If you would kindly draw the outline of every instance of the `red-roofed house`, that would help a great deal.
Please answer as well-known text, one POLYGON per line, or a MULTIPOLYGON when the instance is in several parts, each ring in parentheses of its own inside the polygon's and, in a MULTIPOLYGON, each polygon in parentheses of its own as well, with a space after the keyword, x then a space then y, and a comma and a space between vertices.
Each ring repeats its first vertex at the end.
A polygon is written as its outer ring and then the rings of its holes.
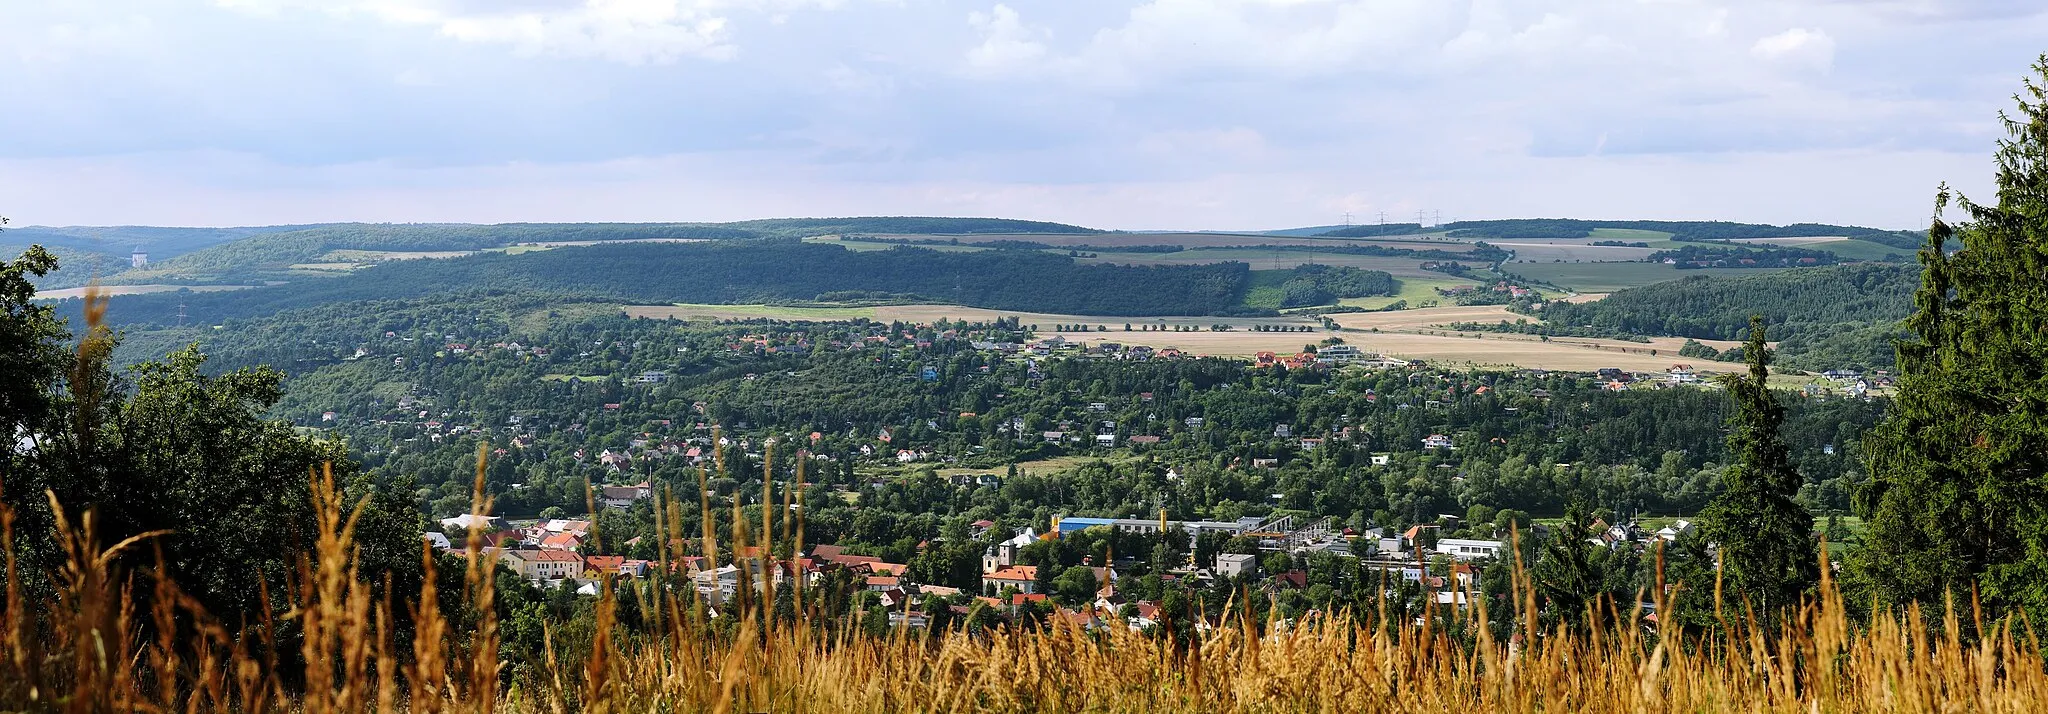
POLYGON ((983 576, 984 592, 988 594, 1000 593, 1004 586, 1013 587, 1023 594, 1037 594, 1037 566, 1014 565, 983 576))

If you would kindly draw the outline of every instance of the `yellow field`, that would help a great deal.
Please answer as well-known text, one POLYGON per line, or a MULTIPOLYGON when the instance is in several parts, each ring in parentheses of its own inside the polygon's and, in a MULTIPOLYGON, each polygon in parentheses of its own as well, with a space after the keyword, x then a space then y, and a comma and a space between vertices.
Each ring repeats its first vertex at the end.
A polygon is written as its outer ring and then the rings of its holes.
MULTIPOLYGON (((866 307, 795 307, 752 305, 675 305, 625 307, 630 316, 658 319, 759 319, 834 321, 862 318, 926 324, 940 319, 988 321, 1013 316, 1026 326, 1036 325, 1040 335, 1059 335, 1078 344, 1113 343, 1177 349, 1196 355, 1247 357, 1263 351, 1292 354, 1333 334, 1319 329, 1313 332, 1250 332, 1252 325, 1319 326, 1313 317, 1245 318, 1197 317, 1136 318, 1019 312, 949 305, 909 305, 866 307), (1122 331, 1126 322, 1136 325, 1182 325, 1202 328, 1201 332, 1122 331), (1109 327, 1109 332, 1058 331, 1055 326, 1079 324, 1109 327), (1237 328, 1227 332, 1207 331, 1213 324, 1228 324, 1237 328)), ((1458 322, 1490 323, 1528 318, 1497 306, 1471 306, 1330 315, 1345 330, 1336 336, 1369 352, 1454 365, 1495 366, 1581 371, 1610 367, 1639 371, 1658 371, 1683 362, 1705 371, 1728 371, 1738 366, 1731 363, 1704 363, 1677 356, 1683 338, 1659 338, 1646 343, 1586 338, 1556 338, 1546 341, 1534 336, 1492 333, 1455 333, 1439 327, 1458 322)), ((1725 341, 1705 341, 1721 350, 1737 343, 1725 341)))

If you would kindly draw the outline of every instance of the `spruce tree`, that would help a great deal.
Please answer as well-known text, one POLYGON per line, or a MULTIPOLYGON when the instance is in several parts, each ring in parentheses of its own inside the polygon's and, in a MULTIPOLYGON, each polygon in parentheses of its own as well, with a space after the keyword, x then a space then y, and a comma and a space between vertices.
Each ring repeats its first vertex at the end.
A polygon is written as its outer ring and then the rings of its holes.
POLYGON ((1911 335, 1897 346, 1898 395, 1886 419, 1867 442, 1872 480, 1858 503, 1870 527, 1855 567, 1882 606, 1917 600, 1937 604, 1947 591, 1966 596, 1973 586, 1980 587, 1984 603, 1996 612, 2016 605, 2048 613, 2048 118, 2048 55, 2042 56, 2018 99, 2018 114, 2000 115, 2009 136, 1997 142, 1996 205, 1981 205, 1941 187, 1931 230, 1919 257, 1925 268, 1914 312, 1905 325, 1911 335), (1952 226, 1942 216, 1952 200, 1969 218, 1952 226))
POLYGON ((1748 375, 1732 375, 1722 381, 1737 410, 1730 417, 1729 453, 1734 462, 1723 473, 1723 488, 1701 515, 1703 535, 1716 546, 1730 598, 1746 597, 1763 614, 1797 603, 1799 596, 1818 579, 1818 556, 1811 539, 1812 517, 1794 498, 1803 480, 1791 462, 1790 451, 1779 432, 1785 410, 1767 386, 1771 354, 1766 345, 1766 330, 1761 316, 1753 316, 1744 352, 1748 365, 1748 375))

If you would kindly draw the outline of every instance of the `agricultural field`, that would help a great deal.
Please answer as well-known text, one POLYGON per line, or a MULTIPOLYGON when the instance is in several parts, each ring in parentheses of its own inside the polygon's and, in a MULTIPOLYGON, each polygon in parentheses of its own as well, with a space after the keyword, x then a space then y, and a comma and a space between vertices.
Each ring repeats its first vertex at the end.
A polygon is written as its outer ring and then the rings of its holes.
POLYGON ((1644 261, 1659 249, 1645 248, 1589 245, 1587 240, 1577 241, 1494 241, 1489 244, 1513 251, 1517 261, 1528 261, 1540 263, 1560 260, 1571 262, 1607 262, 1644 261))
MULTIPOLYGON (((1411 236, 1360 238, 1308 238, 1286 237, 1258 234, 1143 232, 1136 233, 1051 234, 900 235, 873 235, 874 239, 928 241, 955 241, 963 245, 1004 241, 1032 242, 1052 246, 1090 246, 1103 248, 1172 245, 1189 249, 1233 247, 1255 245, 1319 246, 1342 245, 1374 245, 1393 248, 1463 250, 1470 246, 1470 242, 1432 234, 1411 236)), ((844 242, 862 242, 857 239, 844 242)))
MULTIPOLYGON (((1332 335, 1311 317, 1245 318, 1205 317, 1134 318, 1001 311, 952 305, 910 305, 861 307, 734 305, 627 306, 627 315, 659 319, 766 319, 825 321, 864 319, 926 323, 940 319, 979 320, 1013 317, 1044 335, 1057 335, 1082 344, 1103 342, 1177 349, 1200 355, 1247 357, 1263 351, 1292 353, 1332 335), (1125 324, 1196 327, 1197 331, 1122 329, 1125 324), (1250 329, 1256 325, 1318 328, 1314 331, 1262 332, 1250 329), (1232 325, 1231 331, 1209 331, 1216 324, 1232 325), (1056 327, 1090 325, 1087 332, 1056 327)), ((1392 312, 1346 313, 1328 316, 1344 329, 1338 337, 1363 349, 1402 358, 1471 366, 1499 366, 1582 371, 1611 367, 1643 371, 1661 371, 1679 360, 1676 354, 1684 339, 1661 338, 1645 343, 1585 338, 1542 338, 1519 334, 1460 333, 1438 328, 1453 323, 1529 319, 1496 306, 1422 308, 1392 312)), ((1730 370, 1739 366, 1732 363, 1695 364, 1701 370, 1730 370)), ((1708 343, 1723 349, 1736 343, 1715 341, 1708 343)))
MULTIPOLYGON (((896 248, 899 244, 846 239, 840 236, 833 235, 802 238, 803 242, 842 246, 846 250, 858 252, 885 251, 896 248)), ((915 246, 945 252, 978 252, 991 250, 991 248, 968 245, 933 244, 915 246)))
POLYGON ((860 319, 877 319, 877 308, 846 306, 785 306, 763 305, 687 304, 665 306, 631 306, 624 309, 628 315, 634 317, 687 320, 768 319, 796 321, 838 321, 860 319))
POLYGON ((1425 274, 1421 276, 1396 275, 1400 288, 1396 295, 1341 299, 1339 305, 1360 307, 1371 310, 1381 309, 1396 302, 1405 301, 1410 308, 1424 307, 1426 303, 1442 300, 1442 296, 1437 293, 1436 289, 1477 285, 1477 282, 1428 271, 1417 271, 1425 274))
MULTIPOLYGON (((254 286, 232 285, 179 285, 146 284, 142 285, 108 285, 97 288, 101 294, 110 296, 125 295, 135 295, 189 290, 193 292, 218 292, 245 289, 254 286)), ((34 300, 59 300, 83 297, 90 288, 81 287, 35 292, 34 300)))
MULTIPOLYGON (((1098 252, 1092 257, 1079 258, 1079 262, 1131 265, 1194 265, 1232 261, 1248 263, 1254 271, 1291 269, 1306 264, 1313 264, 1385 271, 1399 278, 1438 276, 1443 274, 1420 270, 1421 259, 1288 250, 1262 250, 1254 248, 1221 248, 1217 249, 1197 249, 1171 253, 1128 253, 1098 252)), ((1446 245, 1441 249, 1460 250, 1456 245, 1446 245)))
POLYGON ((1536 280, 1546 281, 1577 292, 1606 292, 1698 275, 1708 275, 1722 277, 1761 274, 1779 269, 1764 268, 1750 269, 1711 269, 1679 270, 1672 266, 1656 263, 1627 262, 1615 263, 1511 263, 1503 267, 1508 271, 1536 280))

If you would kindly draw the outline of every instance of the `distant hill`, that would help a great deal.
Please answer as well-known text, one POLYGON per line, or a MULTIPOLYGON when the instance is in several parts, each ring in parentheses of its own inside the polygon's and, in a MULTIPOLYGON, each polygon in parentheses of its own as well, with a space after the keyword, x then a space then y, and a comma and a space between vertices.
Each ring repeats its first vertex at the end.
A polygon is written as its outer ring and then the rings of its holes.
POLYGON ((1420 223, 1392 223, 1390 224, 1371 224, 1343 227, 1314 235, 1326 237, 1343 237, 1352 238, 1422 234, 1427 232, 1420 223))
POLYGON ((128 272, 111 281, 132 284, 155 282, 228 282, 245 284, 287 278, 290 266, 322 262, 329 253, 340 250, 407 252, 476 251, 524 244, 665 239, 702 239, 713 240, 808 236, 847 233, 936 234, 1021 233, 1070 234, 1103 232, 1083 227, 1046 222, 982 218, 860 217, 842 218, 767 219, 729 223, 660 223, 372 224, 360 223, 225 229, 97 228, 40 229, 22 236, 0 235, 0 242, 30 242, 45 237, 53 240, 45 245, 118 247, 100 252, 121 259, 94 261, 115 269, 104 275, 127 271, 126 253, 137 244, 150 249, 152 261, 147 270, 128 272), (175 246, 160 253, 157 244, 175 246))
MULTIPOLYGON (((570 297, 653 303, 742 303, 870 299, 928 301, 1010 310, 1114 316, 1207 315, 1236 310, 1248 288, 1249 266, 1238 262, 1167 266, 1084 265, 1067 256, 1031 251, 946 252, 908 247, 862 252, 787 238, 700 243, 613 243, 520 254, 484 253, 452 259, 399 261, 364 268, 342 278, 306 280, 287 285, 217 293, 184 292, 115 297, 109 315, 115 323, 170 323, 183 303, 194 320, 213 323, 338 302, 413 297, 435 293, 473 291, 550 293, 570 297)), ((76 313, 75 300, 60 309, 76 313)))
POLYGON ((1278 237, 1311 237, 1323 235, 1327 233, 1350 227, 1339 225, 1329 225, 1261 231, 1255 231, 1259 234, 1278 237))
POLYGON ((214 228, 157 227, 149 226, 67 227, 32 226, 0 230, 0 244, 15 245, 39 244, 52 248, 64 248, 119 256, 125 261, 132 249, 143 248, 153 260, 161 260, 216 245, 259 235, 313 228, 317 225, 283 225, 279 226, 214 228))
POLYGON ((1481 240, 1492 239, 1573 239, 1590 237, 1596 229, 1644 230, 1668 233, 1671 240, 1683 242, 1767 238, 1808 237, 1846 237, 1909 250, 1919 247, 1925 238, 1921 232, 1809 223, 1782 226, 1714 221, 1592 220, 1564 219, 1511 219, 1483 221, 1458 221, 1440 226, 1450 237, 1481 240))
POLYGON ((750 231, 765 237, 806 237, 820 235, 855 233, 944 235, 951 234, 1007 234, 1012 233, 1085 234, 1104 233, 1108 231, 1066 224, 1028 220, 984 218, 920 217, 855 217, 851 218, 795 218, 742 221, 714 225, 750 231))

